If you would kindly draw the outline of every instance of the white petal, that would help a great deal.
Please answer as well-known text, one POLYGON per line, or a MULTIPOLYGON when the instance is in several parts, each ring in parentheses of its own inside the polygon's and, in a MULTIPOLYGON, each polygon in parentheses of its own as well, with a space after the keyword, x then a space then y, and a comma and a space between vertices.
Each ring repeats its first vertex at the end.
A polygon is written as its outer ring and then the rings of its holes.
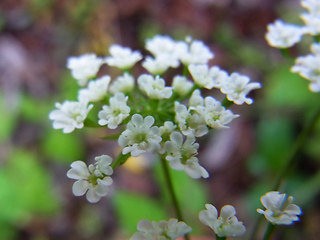
POLYGON ((72 187, 72 191, 75 196, 81 196, 85 194, 89 187, 89 183, 85 180, 79 180, 75 182, 72 187))

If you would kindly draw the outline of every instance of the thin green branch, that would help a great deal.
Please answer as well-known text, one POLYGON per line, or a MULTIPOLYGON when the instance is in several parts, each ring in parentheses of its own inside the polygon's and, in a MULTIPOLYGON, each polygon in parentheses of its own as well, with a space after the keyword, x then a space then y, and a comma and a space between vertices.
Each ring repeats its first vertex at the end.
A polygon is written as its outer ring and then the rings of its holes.
MULTIPOLYGON (((167 187, 168 188, 172 203, 174 207, 176 214, 177 217, 179 221, 183 221, 182 213, 181 208, 178 202, 173 186, 172 180, 170 174, 168 165, 166 160, 164 159, 166 158, 161 157, 161 162, 164 175, 167 187)), ((189 236, 187 235, 184 236, 185 240, 189 240, 189 236)))

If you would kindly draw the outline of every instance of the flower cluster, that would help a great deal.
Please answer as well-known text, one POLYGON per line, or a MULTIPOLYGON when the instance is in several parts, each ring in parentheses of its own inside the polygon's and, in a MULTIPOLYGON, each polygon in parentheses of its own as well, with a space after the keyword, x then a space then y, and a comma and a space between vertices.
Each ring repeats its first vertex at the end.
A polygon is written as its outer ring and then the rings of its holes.
MULTIPOLYGON (((304 25, 298 25, 287 23, 283 21, 278 19, 273 23, 268 25, 268 31, 266 34, 266 38, 268 42, 272 47, 281 48, 288 48, 293 46, 302 40, 303 35, 310 35, 316 38, 320 35, 320 1, 316 0, 301 0, 301 6, 306 9, 306 12, 301 13, 300 16, 304 23, 304 25)), ((320 81, 319 52, 319 45, 318 41, 310 45, 311 54, 297 58, 295 65, 291 69, 292 72, 298 73, 304 78, 311 82, 309 86, 310 90, 314 92, 320 92, 320 81)))
POLYGON ((302 214, 300 207, 294 204, 292 204, 293 200, 293 197, 283 193, 282 195, 281 193, 274 191, 272 191, 267 193, 261 197, 261 201, 266 210, 258 209, 257 210, 258 213, 263 214, 268 221, 274 224, 281 225, 289 225, 293 223, 294 221, 298 221, 299 219, 298 215, 302 214))
POLYGON ((188 225, 181 221, 177 221, 179 220, 172 218, 167 221, 161 221, 159 222, 146 220, 144 219, 140 220, 137 226, 138 232, 133 235, 130 239, 131 240, 158 240, 156 239, 163 240, 174 240, 187 234, 193 230, 188 225))

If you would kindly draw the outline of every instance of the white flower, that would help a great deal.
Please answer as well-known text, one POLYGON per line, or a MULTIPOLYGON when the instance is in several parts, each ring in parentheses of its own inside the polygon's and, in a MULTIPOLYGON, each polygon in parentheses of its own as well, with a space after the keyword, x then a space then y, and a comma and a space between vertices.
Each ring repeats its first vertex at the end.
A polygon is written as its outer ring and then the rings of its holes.
POLYGON ((304 27, 306 33, 308 33, 312 35, 316 35, 320 33, 320 16, 315 16, 312 14, 308 13, 304 13, 300 15, 301 18, 304 22, 306 26, 305 29, 304 27))
POLYGON ((138 114, 134 114, 131 119, 127 126, 126 130, 122 132, 118 140, 119 145, 124 147, 121 153, 126 154, 130 152, 132 156, 136 157, 140 155, 145 152, 154 152, 160 149, 160 145, 161 139, 159 129, 157 126, 152 126, 155 120, 152 116, 148 116, 145 118, 138 114))
POLYGON ((203 106, 204 104, 204 100, 199 89, 195 89, 197 90, 194 90, 189 100, 189 107, 190 105, 192 109, 196 109, 199 106, 203 106))
POLYGON ((167 221, 162 221, 158 222, 154 221, 150 221, 145 219, 140 220, 137 226, 138 232, 133 235, 130 239, 131 240, 174 240, 187 234, 193 230, 188 226, 188 225, 181 221, 177 221, 179 220, 172 218, 167 221))
POLYGON ((170 87, 165 87, 165 80, 156 75, 155 79, 152 75, 145 74, 142 74, 138 79, 138 83, 139 87, 149 98, 154 99, 163 99, 170 98, 172 94, 172 88, 170 87))
POLYGON ((116 94, 117 92, 128 93, 133 90, 134 86, 134 77, 131 75, 125 72, 122 76, 118 76, 112 83, 109 90, 112 94, 116 94))
POLYGON ((300 207, 294 204, 292 204, 293 200, 293 196, 288 196, 284 193, 282 194, 276 191, 272 191, 267 193, 261 197, 261 201, 266 210, 258 209, 257 208, 257 213, 264 214, 267 220, 274 224, 278 224, 289 225, 293 223, 294 221, 298 221, 299 219, 298 215, 302 214, 300 207))
POLYGON ((256 82, 250 83, 249 84, 250 79, 247 76, 241 75, 237 73, 232 73, 230 77, 228 79, 221 87, 221 92, 227 95, 228 100, 232 101, 237 104, 240 105, 244 103, 250 104, 254 101, 250 98, 245 97, 251 90, 261 88, 261 84, 256 82))
POLYGON ((113 170, 110 166, 112 160, 110 156, 106 155, 102 155, 95 158, 96 163, 94 165, 90 163, 89 168, 83 161, 76 161, 71 164, 71 169, 66 173, 69 178, 77 180, 73 185, 72 189, 74 196, 81 196, 85 194, 88 201, 92 203, 98 202, 102 197, 107 195, 110 190, 110 186, 113 182, 111 177, 113 170))
POLYGON ((276 20, 275 22, 268 25, 268 31, 266 35, 266 39, 271 46, 278 48, 287 48, 292 46, 299 42, 300 42, 302 37, 305 32, 305 28, 302 27, 297 25, 286 23, 281 20, 276 20))
POLYGON ((180 45, 178 45, 177 49, 179 56, 180 61, 185 65, 187 66, 191 64, 205 64, 211 59, 215 56, 214 55, 210 50, 209 47, 205 45, 202 41, 196 40, 191 41, 191 43, 183 42, 176 43, 180 45))
POLYGON ((105 58, 105 61, 108 65, 120 68, 121 69, 129 69, 137 62, 142 59, 142 57, 141 53, 137 51, 133 51, 129 48, 120 46, 120 45, 115 44, 110 46, 109 51, 111 55, 111 56, 105 58))
POLYGON ((113 129, 117 128, 119 124, 121 124, 123 120, 129 116, 130 111, 130 107, 127 106, 127 103, 128 97, 123 94, 123 93, 119 92, 114 95, 114 96, 110 98, 109 102, 109 106, 104 105, 102 110, 98 113, 99 120, 98 123, 103 126, 108 124, 108 128, 113 129))
POLYGON ((160 143, 161 147, 159 150, 160 155, 165 153, 165 150, 164 145, 166 141, 170 140, 170 136, 172 132, 176 129, 177 126, 172 122, 170 121, 166 121, 163 126, 162 125, 159 129, 161 138, 162 138, 162 142, 160 143))
POLYGON ((95 54, 91 53, 92 54, 84 54, 78 57, 69 57, 67 61, 67 68, 69 68, 73 77, 78 80, 78 84, 81 86, 85 86, 87 82, 90 78, 94 78, 99 70, 100 66, 104 63, 102 59, 97 57, 95 54))
POLYGON ((228 79, 228 74, 224 71, 217 67, 216 66, 209 68, 207 64, 190 64, 188 68, 195 82, 198 86, 203 87, 208 89, 212 89, 213 87, 217 87, 216 88, 220 87, 222 83, 228 79))
POLYGON ((193 83, 190 81, 184 76, 176 75, 173 79, 172 87, 174 92, 181 96, 184 96, 189 93, 189 92, 192 88, 193 87, 193 83))
POLYGON ((110 76, 105 76, 92 81, 90 81, 87 87, 87 88, 80 89, 78 93, 78 100, 81 102, 87 103, 90 102, 94 102, 102 100, 107 94, 107 90, 111 79, 110 80, 110 76))
POLYGON ((199 164, 198 160, 195 156, 198 152, 199 143, 195 143, 195 137, 191 135, 187 135, 185 142, 183 142, 183 137, 181 133, 177 132, 173 132, 170 136, 170 141, 165 142, 165 149, 167 153, 166 159, 170 162, 170 165, 173 169, 181 171, 182 170, 186 172, 190 177, 197 179, 202 177, 205 178, 209 177, 208 172, 199 164))
POLYGON ((221 210, 219 218, 218 216, 218 212, 216 208, 212 205, 210 204, 206 204, 205 206, 207 210, 202 210, 199 214, 199 218, 202 223, 210 227, 215 233, 217 235, 220 237, 234 237, 239 236, 245 233, 246 229, 241 221, 238 221, 237 217, 235 216, 236 212, 234 207, 230 205, 225 205, 221 210))
POLYGON ((175 68, 179 66, 179 62, 178 59, 168 54, 165 53, 158 55, 154 58, 153 58, 149 56, 146 57, 145 61, 143 61, 142 66, 154 75, 160 74, 158 75, 160 75, 164 72, 170 67, 175 68))
POLYGON ((83 128, 84 124, 83 123, 87 116, 88 112, 92 109, 93 105, 92 104, 88 106, 86 103, 71 101, 65 101, 65 102, 61 104, 56 102, 56 106, 57 110, 53 110, 49 115, 49 119, 53 120, 53 128, 56 129, 63 129, 63 133, 68 133, 72 132, 75 128, 79 128, 77 129, 83 128))
POLYGON ((319 0, 302 0, 301 3, 301 5, 307 9, 310 13, 316 16, 320 16, 320 4, 319 0))
POLYGON ((175 120, 178 124, 179 127, 181 131, 184 135, 193 135, 197 137, 200 137, 208 133, 208 129, 206 125, 204 117, 202 113, 198 111, 197 112, 198 108, 186 109, 188 108, 184 105, 179 103, 180 102, 175 102, 175 120))
POLYGON ((310 85, 309 86, 310 90, 314 92, 320 92, 320 55, 316 55, 310 54, 306 56, 299 57, 296 59, 295 64, 291 69, 292 72, 294 72, 298 73, 303 77, 311 81, 310 85))
POLYGON ((172 55, 175 53, 176 49, 176 42, 170 37, 169 36, 155 35, 154 37, 146 40, 146 49, 150 52, 155 56, 161 55, 164 54, 172 55))
POLYGON ((239 117, 239 115, 235 114, 233 114, 230 110, 226 110, 221 104, 220 102, 216 100, 212 97, 206 97, 205 99, 205 103, 204 112, 206 124, 212 128, 216 128, 218 129, 223 128, 227 128, 226 124, 230 123, 234 118, 239 117))

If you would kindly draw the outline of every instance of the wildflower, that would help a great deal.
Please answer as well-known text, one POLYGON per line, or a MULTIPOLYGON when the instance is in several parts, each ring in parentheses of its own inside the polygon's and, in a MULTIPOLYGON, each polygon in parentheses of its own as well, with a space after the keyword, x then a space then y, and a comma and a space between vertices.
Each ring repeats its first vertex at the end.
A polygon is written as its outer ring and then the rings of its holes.
POLYGON ((236 216, 235 217, 236 212, 234 207, 230 205, 225 205, 221 210, 219 218, 218 216, 218 212, 216 208, 212 205, 210 204, 206 204, 205 206, 207 210, 202 210, 199 214, 199 218, 202 223, 208 226, 214 231, 217 236, 222 237, 234 237, 242 235, 246 230, 242 222, 238 220, 236 216))
POLYGON ((179 66, 179 62, 178 59, 171 55, 163 53, 159 55, 154 58, 150 57, 151 56, 146 57, 145 61, 142 64, 143 67, 148 70, 148 72, 152 73, 154 75, 161 74, 166 71, 169 67, 175 68, 179 66))
POLYGON ((170 136, 173 131, 174 131, 177 126, 172 122, 170 121, 166 121, 163 126, 162 125, 159 129, 161 138, 162 138, 162 142, 160 143, 161 147, 159 151, 160 155, 161 154, 165 153, 165 150, 164 145, 166 141, 170 140, 170 136))
POLYGON ((110 166, 112 160, 110 156, 106 155, 102 155, 95 158, 95 165, 91 164, 87 167, 85 163, 81 161, 76 161, 71 164, 71 169, 66 173, 69 178, 77 180, 73 185, 72 189, 74 196, 81 196, 85 194, 88 201, 92 203, 98 202, 102 197, 107 195, 110 190, 110 186, 113 182, 111 177, 113 170, 110 166))
POLYGON ((171 97, 172 93, 172 88, 170 87, 165 87, 165 80, 156 75, 155 79, 152 75, 145 74, 142 74, 138 79, 138 83, 139 87, 149 98, 154 99, 166 99, 171 97))
POLYGON ((110 46, 109 51, 111 55, 111 56, 105 58, 105 62, 109 65, 112 66, 117 67, 124 70, 129 69, 137 62, 142 59, 142 54, 138 51, 133 51, 129 48, 120 46, 120 45, 115 44, 110 46))
POLYGON ((278 48, 287 48, 292 46, 301 41, 301 39, 306 30, 302 27, 297 25, 286 23, 281 20, 276 20, 275 22, 268 25, 268 31, 266 35, 266 39, 271 46, 278 48))
POLYGON ((81 102, 86 102, 84 103, 92 102, 96 102, 101 100, 107 95, 107 91, 110 81, 111 80, 109 76, 105 76, 92 81, 90 81, 87 88, 80 89, 78 93, 78 100, 81 102))
POLYGON ((317 0, 302 0, 301 3, 301 5, 307 9, 311 14, 316 16, 320 16, 320 2, 317 0))
POLYGON ((125 72, 123 75, 119 76, 115 79, 111 85, 109 91, 113 94, 118 93, 116 92, 128 93, 133 90, 134 86, 134 77, 131 75, 125 72))
POLYGON ((191 227, 190 227, 182 221, 178 221, 177 219, 172 218, 167 221, 162 221, 158 222, 154 221, 150 221, 145 219, 140 220, 137 226, 138 232, 133 235, 130 239, 131 240, 174 240, 187 234, 192 231, 191 227))
POLYGON ((191 135, 187 135, 185 142, 183 142, 183 137, 181 133, 177 132, 173 132, 170 136, 170 141, 165 142, 165 147, 167 154, 166 158, 170 163, 171 167, 176 170, 182 170, 186 172, 189 176, 196 179, 201 177, 205 178, 209 177, 208 172, 199 164, 198 160, 195 156, 198 152, 199 143, 195 143, 195 137, 191 135))
POLYGON ((170 37, 169 36, 155 35, 153 38, 147 39, 146 44, 146 49, 154 55, 154 56, 158 56, 164 54, 170 55, 174 55, 176 51, 176 42, 170 37))
POLYGON ((73 77, 78 80, 78 84, 81 86, 85 86, 87 82, 90 78, 94 78, 99 70, 100 66, 103 64, 103 60, 92 53, 88 54, 84 54, 78 57, 69 57, 67 63, 67 68, 69 68, 73 77))
POLYGON ((179 127, 181 131, 184 135, 193 135, 197 137, 199 137, 203 136, 208 133, 208 129, 206 125, 204 117, 202 113, 202 110, 201 112, 197 111, 197 108, 190 108, 188 109, 185 105, 178 103, 180 102, 175 102, 175 120, 178 124, 179 127))
POLYGON ((292 196, 288 196, 284 193, 282 194, 276 191, 272 191, 267 193, 261 197, 261 201, 266 210, 258 209, 257 208, 257 212, 264 215, 267 220, 274 224, 278 224, 289 225, 293 223, 294 221, 298 221, 299 219, 298 215, 302 214, 300 207, 294 204, 292 204, 294 198, 292 196))
POLYGON ((177 49, 179 56, 180 61, 186 66, 190 65, 191 64, 207 64, 208 61, 214 57, 214 54, 210 51, 209 47, 205 45, 202 41, 196 40, 191 40, 190 38, 190 42, 187 38, 187 42, 181 42, 179 43, 179 47, 177 49))
POLYGON ((128 97, 123 94, 123 93, 119 92, 114 95, 114 96, 110 98, 109 102, 109 106, 105 105, 103 106, 103 110, 102 110, 98 113, 99 119, 98 123, 102 126, 107 125, 108 125, 108 128, 113 129, 117 128, 119 124, 121 124, 123 120, 129 116, 130 111, 130 107, 128 107, 126 103, 127 103, 128 97))
POLYGON ((220 87, 222 83, 228 79, 228 75, 226 72, 215 66, 209 69, 208 65, 204 64, 190 64, 188 68, 195 82, 198 86, 203 87, 207 89, 211 89, 214 87, 220 87))
POLYGON ((239 115, 235 114, 233 114, 230 110, 226 110, 221 104, 220 102, 216 100, 212 97, 207 97, 205 98, 204 117, 207 125, 212 128, 216 128, 218 129, 223 128, 227 128, 226 124, 230 123, 234 118, 239 117, 239 115))
POLYGON ((172 87, 174 92, 181 96, 183 96, 187 95, 192 88, 193 87, 193 83, 184 76, 176 75, 173 79, 172 87))
POLYGON ((304 22, 306 26, 305 29, 304 27, 306 33, 313 35, 316 35, 320 33, 320 16, 315 16, 312 14, 308 13, 304 13, 300 15, 301 18, 304 22))
POLYGON ((74 101, 65 101, 65 102, 61 104, 56 102, 56 106, 57 110, 53 110, 49 115, 49 119, 53 120, 53 128, 56 129, 63 129, 63 133, 68 133, 72 132, 75 128, 79 128, 77 129, 83 128, 84 124, 83 123, 87 116, 88 112, 92 109, 93 105, 92 104, 88 106, 87 103, 78 102, 74 101))
POLYGON ((262 84, 258 83, 254 82, 255 83, 249 83, 250 79, 247 76, 241 75, 237 73, 232 73, 227 81, 224 82, 221 87, 221 92, 227 95, 228 100, 232 101, 237 104, 240 105, 244 103, 250 104, 254 101, 250 98, 245 97, 251 90, 260 88, 262 84))
POLYGON ((152 116, 148 116, 144 118, 139 114, 134 114, 131 119, 127 126, 126 130, 122 132, 118 140, 119 145, 124 147, 121 153, 126 154, 130 152, 132 156, 136 157, 140 155, 145 152, 152 152, 156 151, 160 149, 160 145, 161 139, 159 129, 157 126, 152 126, 155 120, 152 116))

